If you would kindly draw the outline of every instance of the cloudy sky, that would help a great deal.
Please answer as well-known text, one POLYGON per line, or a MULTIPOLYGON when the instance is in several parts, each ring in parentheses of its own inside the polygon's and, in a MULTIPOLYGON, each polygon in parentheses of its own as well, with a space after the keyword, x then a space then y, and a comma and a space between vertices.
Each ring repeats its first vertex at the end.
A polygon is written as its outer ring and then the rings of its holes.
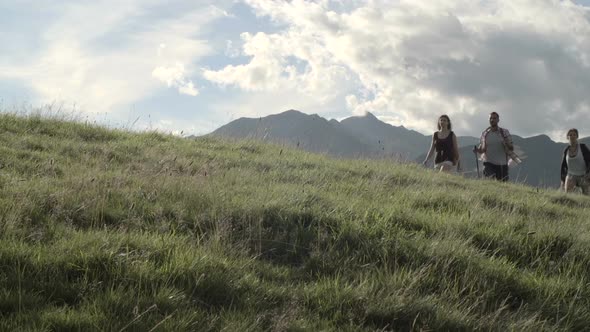
POLYGON ((383 121, 417 130, 425 134, 433 132, 438 114, 449 114, 459 135, 477 135, 487 125, 487 114, 494 110, 501 114, 501 125, 522 136, 544 133, 562 141, 566 128, 579 127, 583 136, 590 136, 590 0, 316 0, 210 0, 15 0, 0 2, 0 105, 2 111, 25 110, 50 104, 94 121, 137 130, 151 129, 188 134, 205 134, 230 121, 242 117, 259 117, 291 109, 338 119, 370 111, 383 121))

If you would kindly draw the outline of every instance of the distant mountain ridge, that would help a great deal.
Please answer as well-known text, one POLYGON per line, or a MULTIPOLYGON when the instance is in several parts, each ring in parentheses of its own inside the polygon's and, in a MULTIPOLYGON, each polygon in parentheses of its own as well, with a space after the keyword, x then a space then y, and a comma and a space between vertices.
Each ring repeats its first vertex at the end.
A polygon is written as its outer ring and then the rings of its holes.
MULTIPOLYGON (((261 140, 298 147, 312 152, 323 153, 338 157, 351 158, 391 158, 396 160, 422 162, 430 145, 431 137, 401 126, 393 126, 382 121, 370 113, 360 116, 354 116, 338 121, 334 119, 328 120, 316 114, 309 115, 296 110, 290 110, 260 118, 239 118, 215 130, 209 135, 240 139, 247 138, 261 140)), ((514 144, 524 153, 525 157, 522 164, 510 169, 511 180, 535 186, 554 187, 560 185, 559 172, 562 152, 567 144, 554 142, 546 135, 523 138, 517 135, 513 135, 514 144)), ((466 176, 478 176, 472 146, 479 143, 479 138, 468 136, 458 136, 463 171, 466 176)), ((579 142, 590 143, 590 138, 584 138, 579 142)), ((483 167, 479 161, 480 173, 483 167)))
MULTIPOLYGON (((357 158, 393 158, 403 160, 413 160, 424 150, 424 146, 430 144, 431 137, 423 135, 415 131, 407 129, 402 126, 396 127, 379 120, 371 112, 361 116, 353 116, 340 121, 334 119, 328 120, 316 114, 310 115, 294 110, 289 110, 281 113, 259 118, 241 118, 233 121, 217 129, 209 135, 225 137, 261 139, 276 143, 297 146, 309 151, 323 153, 338 157, 357 158)), ((478 141, 472 137, 459 137, 459 145, 466 145, 478 141)))
POLYGON ((296 146, 312 152, 325 153, 336 156, 345 157, 359 157, 363 156, 374 157, 374 149, 360 140, 342 126, 336 121, 329 121, 317 115, 308 115, 294 110, 290 110, 282 113, 256 119, 250 118, 241 118, 233 121, 214 131, 210 135, 235 138, 246 138, 266 140, 276 143, 296 146))

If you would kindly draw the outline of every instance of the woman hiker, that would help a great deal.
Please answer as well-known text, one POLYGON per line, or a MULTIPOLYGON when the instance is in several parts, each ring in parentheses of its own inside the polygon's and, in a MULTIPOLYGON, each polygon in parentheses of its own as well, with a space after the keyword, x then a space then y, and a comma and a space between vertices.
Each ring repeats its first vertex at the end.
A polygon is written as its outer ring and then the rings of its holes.
POLYGON ((442 172, 450 172, 455 165, 459 171, 459 154, 456 136, 452 130, 452 126, 450 118, 446 115, 441 115, 439 118, 437 123, 438 131, 434 132, 430 148, 423 163, 426 166, 435 150, 436 152, 434 164, 434 168, 442 172))
POLYGON ((581 188, 583 194, 587 196, 589 192, 588 188, 589 186, 588 175, 590 171, 590 151, 585 144, 578 143, 579 134, 577 129, 573 128, 567 131, 568 144, 563 153, 561 168, 561 187, 566 193, 573 191, 577 187, 581 188))

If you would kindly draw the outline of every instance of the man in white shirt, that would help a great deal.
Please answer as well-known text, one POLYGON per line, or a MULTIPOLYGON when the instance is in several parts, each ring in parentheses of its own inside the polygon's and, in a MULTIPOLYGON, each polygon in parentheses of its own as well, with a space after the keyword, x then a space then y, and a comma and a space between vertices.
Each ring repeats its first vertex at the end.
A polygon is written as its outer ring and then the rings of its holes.
POLYGON ((499 120, 499 115, 495 112, 491 112, 489 118, 490 127, 483 131, 480 140, 479 146, 474 147, 473 151, 482 154, 481 158, 484 162, 484 168, 483 172, 484 176, 503 181, 508 181, 508 158, 514 158, 514 148, 511 136, 508 130, 498 126, 499 120))

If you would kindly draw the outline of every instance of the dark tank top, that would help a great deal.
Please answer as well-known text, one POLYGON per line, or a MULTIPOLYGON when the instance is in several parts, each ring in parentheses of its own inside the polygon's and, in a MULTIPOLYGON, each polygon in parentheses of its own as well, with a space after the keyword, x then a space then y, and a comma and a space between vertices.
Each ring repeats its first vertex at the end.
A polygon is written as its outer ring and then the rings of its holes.
POLYGON ((438 138, 438 132, 435 132, 435 144, 436 142, 435 149, 436 153, 435 158, 435 163, 440 163, 446 161, 453 161, 454 157, 453 146, 453 137, 454 133, 451 131, 446 138, 442 139, 438 138))

